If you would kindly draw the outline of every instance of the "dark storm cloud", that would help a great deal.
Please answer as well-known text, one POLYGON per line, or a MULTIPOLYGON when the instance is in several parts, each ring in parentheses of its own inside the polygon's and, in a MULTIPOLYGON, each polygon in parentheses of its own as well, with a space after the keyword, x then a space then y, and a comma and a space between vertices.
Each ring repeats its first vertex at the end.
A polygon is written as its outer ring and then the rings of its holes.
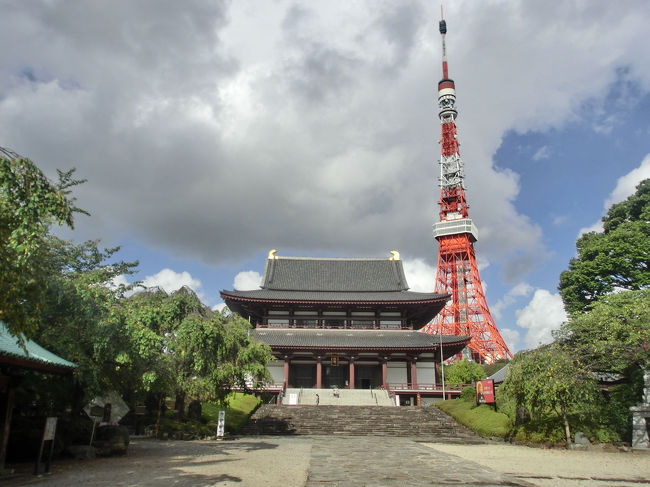
MULTIPOLYGON (((52 175, 55 168, 78 167, 78 175, 89 180, 76 191, 80 204, 94 215, 80 220, 78 238, 100 237, 113 244, 128 238, 171 254, 219 264, 236 262, 273 247, 307 254, 384 255, 389 248, 433 262, 435 246, 430 227, 437 217, 439 133, 435 90, 440 74, 438 8, 416 2, 333 2, 74 2, 4 2, 1 6, 5 19, 0 35, 0 57, 0 143, 33 158, 52 175)), ((506 130, 524 131, 552 126, 571 115, 574 104, 603 92, 610 69, 595 62, 604 56, 628 65, 637 78, 650 79, 643 62, 632 62, 640 52, 644 16, 619 15, 620 23, 612 26, 603 15, 595 18, 613 40, 605 42, 587 24, 574 33, 567 18, 556 19, 573 42, 568 44, 552 34, 562 28, 538 24, 536 2, 450 5, 450 18, 458 19, 449 38, 452 69, 459 85, 460 127, 473 217, 480 227, 483 256, 502 262, 511 251, 522 255, 506 272, 510 278, 526 273, 544 251, 540 228, 514 208, 519 188, 516 174, 493 170, 491 158, 506 130), (560 90, 557 73, 548 69, 556 61, 563 76, 560 90)))
POLYGON ((386 39, 393 48, 389 61, 389 71, 393 72, 403 67, 409 63, 413 48, 421 28, 428 19, 426 13, 418 2, 410 1, 393 5, 377 19, 377 24, 386 37, 386 39))

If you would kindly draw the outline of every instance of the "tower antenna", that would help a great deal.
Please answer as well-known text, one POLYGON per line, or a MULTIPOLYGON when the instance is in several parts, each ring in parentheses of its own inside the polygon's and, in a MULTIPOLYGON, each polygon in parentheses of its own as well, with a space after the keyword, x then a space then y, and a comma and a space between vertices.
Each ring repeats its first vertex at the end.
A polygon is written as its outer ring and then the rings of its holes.
POLYGON ((433 321, 423 328, 424 333, 449 334, 472 337, 468 346, 473 358, 480 362, 492 363, 499 359, 513 357, 499 332, 489 310, 480 278, 473 245, 478 239, 478 229, 470 218, 464 183, 464 166, 460 155, 457 131, 455 120, 457 116, 455 84, 449 77, 445 41, 447 27, 441 6, 441 18, 439 28, 442 40, 442 78, 438 84, 439 117, 441 122, 440 199, 439 222, 433 225, 433 234, 439 245, 435 293, 451 294, 451 300, 436 317, 433 321))

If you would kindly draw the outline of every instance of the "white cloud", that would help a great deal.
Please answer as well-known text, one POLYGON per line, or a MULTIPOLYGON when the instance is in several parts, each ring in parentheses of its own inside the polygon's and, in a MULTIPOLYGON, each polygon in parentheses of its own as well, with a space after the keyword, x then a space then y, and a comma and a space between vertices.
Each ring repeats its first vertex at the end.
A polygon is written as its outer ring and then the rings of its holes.
POLYGON ((591 225, 590 226, 581 228, 578 232, 577 239, 581 236, 586 233, 595 232, 599 233, 603 231, 603 225, 602 221, 598 221, 591 225))
POLYGON ((126 278, 127 277, 123 274, 121 275, 116 276, 108 283, 108 287, 113 290, 117 289, 120 285, 127 286, 130 284, 126 278))
MULTIPOLYGON (((636 187, 641 181, 650 177, 650 154, 647 154, 639 166, 618 179, 616 186, 604 202, 603 216, 613 204, 621 202, 625 200, 630 196, 635 193, 636 187)), ((592 232, 602 232, 604 227, 601 220, 589 226, 579 230, 578 237, 585 233, 592 232)))
POLYGON ((259 273, 255 271, 250 270, 240 272, 235 276, 233 284, 234 289, 242 291, 259 289, 261 283, 262 277, 259 273))
POLYGON ((537 289, 534 294, 530 302, 522 309, 516 311, 517 325, 524 329, 528 330, 524 339, 526 347, 530 349, 537 347, 538 345, 552 342, 552 331, 559 328, 567 319, 562 300, 559 294, 552 294, 548 291, 544 289, 537 289))
POLYGON ((435 289, 435 285, 436 269, 421 259, 415 258, 417 259, 403 259, 403 266, 407 281, 411 291, 422 292, 433 292, 435 289))
MULTIPOLYGON (((432 142, 439 132, 434 87, 440 76, 440 37, 436 27, 437 5, 425 2, 275 2, 172 2, 165 8, 153 8, 150 3, 117 1, 93 3, 10 2, 4 10, 0 43, 17 47, 0 51, 0 129, 4 144, 33 158, 48 173, 74 164, 88 183, 74 190, 80 204, 94 215, 77 223, 77 236, 118 243, 127 237, 170 254, 218 265, 242 261, 267 248, 269 243, 300 252, 371 255, 390 247, 423 259, 432 251, 430 227, 435 215, 438 146, 432 142)), ((517 173, 495 167, 493 157, 508 131, 523 132, 557 128, 576 118, 585 102, 603 99, 622 69, 642 91, 650 88, 650 68, 646 38, 650 16, 644 0, 624 2, 562 2, 550 10, 543 3, 521 0, 467 1, 451 2, 448 9, 450 75, 457 80, 460 113, 458 121, 472 217, 480 228, 480 257, 502 268, 507 282, 519 282, 546 254, 541 227, 516 208, 520 187, 517 173)))
POLYGON ((567 222, 568 220, 568 216, 566 215, 560 215, 553 218, 553 223, 555 226, 559 226, 567 222))
POLYGON ((145 277, 141 283, 146 287, 158 287, 164 290, 168 293, 171 293, 179 289, 184 286, 191 288, 201 299, 202 285, 201 281, 192 277, 189 272, 185 271, 179 273, 167 268, 166 268, 153 275, 145 277))
POLYGON ((224 302, 220 302, 212 307, 212 310, 215 311, 222 312, 225 307, 226 309, 226 303, 224 302))
POLYGON ((650 178, 650 154, 647 154, 639 166, 617 180, 616 186, 604 203, 604 209, 608 210, 611 205, 623 201, 633 194, 634 194, 638 183, 645 179, 650 178))
POLYGON ((522 282, 513 287, 500 299, 492 306, 490 308, 491 314, 498 320, 502 318, 502 312, 516 302, 518 298, 528 296, 533 291, 533 287, 528 284, 529 283, 522 282))
POLYGON ((545 159, 548 159, 550 156, 550 152, 549 148, 546 145, 539 148, 532 157, 533 160, 538 161, 545 159))
POLYGON ((507 328, 502 328, 498 330, 506 343, 510 352, 514 354, 519 348, 518 346, 520 333, 516 330, 507 328))

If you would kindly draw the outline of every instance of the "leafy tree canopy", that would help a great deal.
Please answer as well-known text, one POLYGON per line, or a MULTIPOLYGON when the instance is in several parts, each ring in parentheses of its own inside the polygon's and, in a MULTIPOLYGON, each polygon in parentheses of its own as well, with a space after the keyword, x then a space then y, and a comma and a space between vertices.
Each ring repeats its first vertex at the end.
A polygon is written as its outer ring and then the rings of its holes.
POLYGON ((615 293, 602 297, 594 303, 591 311, 572 317, 555 335, 556 339, 571 349, 575 355, 582 358, 592 369, 597 371, 626 373, 630 368, 650 369, 650 289, 615 293))
POLYGON ((445 379, 448 384, 455 385, 468 384, 475 381, 485 379, 486 375, 482 366, 475 362, 470 362, 466 359, 454 362, 451 366, 445 367, 445 379))
POLYGON ((575 359, 573 353, 556 345, 549 345, 530 351, 517 353, 510 364, 508 377, 499 391, 514 398, 518 407, 523 406, 538 413, 549 412, 559 415, 563 419, 567 443, 572 442, 568 415, 572 412, 588 410, 585 406, 596 402, 598 392, 594 376, 581 360, 575 359))
POLYGON ((46 275, 45 242, 50 227, 53 223, 73 227, 73 213, 80 210, 74 206, 74 199, 68 197, 70 187, 82 182, 72 178, 73 171, 65 172, 58 172, 58 180, 55 184, 48 180, 39 168, 30 159, 0 157, 0 320, 4 321, 11 333, 15 335, 22 333, 30 337, 36 329, 43 303, 46 275))
POLYGON ((44 240, 43 265, 47 276, 44 288, 44 302, 39 327, 34 336, 41 345, 79 365, 76 376, 87 396, 92 396, 103 390, 115 388, 110 372, 114 366, 115 358, 128 344, 124 330, 113 326, 113 309, 129 287, 112 285, 114 278, 124 274, 132 274, 137 264, 113 260, 118 248, 100 250, 98 241, 88 241, 79 245, 51 236, 44 240))
POLYGON ((195 293, 186 287, 170 295, 159 289, 147 290, 119 302, 113 317, 129 338, 131 348, 122 352, 120 370, 125 370, 125 385, 144 392, 153 392, 176 396, 178 409, 181 413, 184 400, 187 395, 207 400, 223 400, 232 387, 246 388, 251 382, 267 380, 266 364, 270 358, 270 351, 268 347, 249 338, 250 323, 237 316, 225 318, 203 306, 195 293))
POLYGON ((639 184, 635 193, 625 201, 612 206, 603 218, 604 231, 600 233, 592 232, 582 235, 576 242, 578 257, 570 260, 569 269, 561 273, 559 289, 568 313, 582 312, 589 309, 596 299, 620 289, 637 290, 650 287, 650 179, 646 179, 639 184))

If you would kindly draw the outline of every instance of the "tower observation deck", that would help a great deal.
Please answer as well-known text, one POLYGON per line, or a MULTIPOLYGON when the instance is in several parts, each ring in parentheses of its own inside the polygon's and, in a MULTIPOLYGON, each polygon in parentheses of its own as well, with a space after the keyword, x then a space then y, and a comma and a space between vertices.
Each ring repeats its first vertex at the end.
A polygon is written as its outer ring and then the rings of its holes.
POLYGON ((423 328, 423 332, 433 334, 470 336, 471 340, 468 346, 474 359, 480 362, 491 363, 498 359, 513 357, 500 334, 488 308, 480 278, 473 245, 478 239, 477 227, 470 218, 464 183, 464 166, 460 155, 457 131, 455 120, 458 114, 456 107, 456 94, 454 80, 449 79, 445 37, 448 30, 444 18, 438 23, 442 41, 442 78, 438 84, 438 102, 441 127, 440 186, 441 190, 440 199, 439 222, 433 225, 433 234, 439 245, 435 292, 451 294, 451 299, 434 320, 423 328))

